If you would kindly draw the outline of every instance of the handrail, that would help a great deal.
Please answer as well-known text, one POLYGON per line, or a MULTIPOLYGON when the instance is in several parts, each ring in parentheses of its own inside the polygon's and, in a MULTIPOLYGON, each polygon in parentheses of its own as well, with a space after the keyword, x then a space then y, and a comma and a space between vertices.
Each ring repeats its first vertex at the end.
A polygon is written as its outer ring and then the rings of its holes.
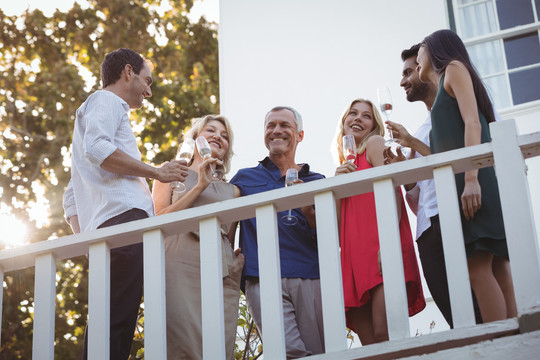
MULTIPOLYGON (((165 236, 176 233, 197 230, 200 219, 215 216, 223 223, 230 223, 248 218, 255 217, 255 208, 261 205, 271 203, 280 211, 294 207, 309 205, 314 203, 314 194, 331 190, 337 199, 373 191, 372 183, 380 179, 391 178, 396 186, 434 177, 431 171, 435 168, 451 164, 455 173, 493 165, 493 159, 491 143, 479 145, 455 150, 395 164, 378 167, 342 176, 323 179, 293 187, 273 190, 266 192, 229 200, 219 203, 210 204, 145 219, 132 223, 119 225, 45 241, 28 244, 18 247, 0 250, 0 265, 6 272, 34 266, 35 256, 52 251, 59 260, 87 254, 88 250, 87 245, 105 240, 110 243, 111 249, 136 243, 142 242, 142 235, 146 230, 161 229, 165 236), (84 250, 80 250, 80 245, 84 245, 84 250), (19 259, 14 262, 14 257, 19 259)), ((526 150, 528 157, 540 154, 540 132, 519 136, 520 147, 526 150)))

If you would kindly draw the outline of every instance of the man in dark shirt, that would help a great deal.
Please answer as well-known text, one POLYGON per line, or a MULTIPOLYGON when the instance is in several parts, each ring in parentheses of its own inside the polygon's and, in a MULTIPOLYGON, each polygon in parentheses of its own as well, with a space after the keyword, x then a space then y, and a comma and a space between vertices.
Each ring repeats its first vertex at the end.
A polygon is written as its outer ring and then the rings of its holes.
MULTIPOLYGON (((278 225, 285 335, 287 358, 303 357, 324 352, 324 341, 316 232, 315 227, 315 211, 312 205, 298 209, 292 209, 292 213, 299 221, 294 225, 286 225, 280 218, 288 212, 278 213, 278 225)), ((255 167, 242 169, 230 181, 240 188, 242 196, 253 194, 284 187, 286 171, 292 167, 298 171, 299 182, 307 182, 323 178, 325 176, 309 171, 309 164, 296 164, 295 160, 296 148, 303 139, 302 118, 297 111, 289 107, 275 107, 266 114, 264 125, 264 142, 270 154, 255 167)), ((262 331, 260 301, 257 236, 255 218, 241 221, 240 246, 245 257, 243 276, 245 283, 245 292, 250 311, 260 332, 262 331)))

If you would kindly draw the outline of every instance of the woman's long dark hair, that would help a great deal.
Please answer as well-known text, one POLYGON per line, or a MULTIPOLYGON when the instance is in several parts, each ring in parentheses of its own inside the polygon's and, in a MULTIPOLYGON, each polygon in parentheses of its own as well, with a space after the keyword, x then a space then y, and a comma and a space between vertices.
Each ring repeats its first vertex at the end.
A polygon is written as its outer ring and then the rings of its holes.
POLYGON ((425 46, 429 53, 433 69, 439 74, 443 73, 450 62, 454 60, 457 60, 463 63, 467 69, 472 79, 473 87, 476 99, 480 110, 485 117, 488 123, 495 121, 493 106, 486 89, 471 61, 468 53, 464 44, 458 35, 452 31, 447 29, 437 31, 426 37, 421 44, 425 46))

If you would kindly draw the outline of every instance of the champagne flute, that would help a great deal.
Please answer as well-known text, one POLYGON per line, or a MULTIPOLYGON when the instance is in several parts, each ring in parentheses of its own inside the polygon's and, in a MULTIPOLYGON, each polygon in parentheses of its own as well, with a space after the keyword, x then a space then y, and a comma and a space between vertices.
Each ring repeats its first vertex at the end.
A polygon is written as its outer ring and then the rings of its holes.
MULTIPOLYGON (((185 138, 175 158, 177 160, 185 160, 188 165, 193 156, 195 145, 195 141, 191 138, 185 138)), ((185 185, 179 181, 172 181, 169 185, 173 192, 178 193, 183 193, 186 189, 185 185)))
MULTIPOLYGON (((389 117, 393 109, 392 100, 389 88, 387 87, 383 87, 377 89, 378 100, 381 111, 385 114, 387 120, 389 120, 389 117)), ((385 140, 385 146, 391 146, 396 143, 392 136, 392 132, 389 132, 389 138, 385 140)))
MULTIPOLYGON (((392 100, 389 88, 387 87, 377 88, 378 100, 381 111, 385 114, 387 120, 389 120, 389 117, 393 109, 392 100)), ((397 153, 397 148, 399 148, 407 159, 411 152, 402 147, 397 140, 393 138, 393 134, 392 131, 389 131, 389 138, 385 140, 385 146, 390 146, 394 153, 397 153)))
MULTIPOLYGON (((299 179, 298 178, 298 172, 295 168, 291 168, 287 170, 285 178, 285 186, 288 187, 294 185, 295 180, 299 179)), ((293 210, 289 209, 288 214, 282 217, 281 219, 285 225, 294 225, 298 223, 298 220, 296 216, 292 215, 292 211, 293 210)))
POLYGON ((353 163, 355 161, 356 155, 356 145, 355 140, 353 135, 344 135, 343 138, 343 152, 347 162, 353 163))
MULTIPOLYGON (((203 159, 206 159, 211 156, 212 151, 210 146, 208 142, 204 136, 199 136, 195 141, 199 153, 203 159)), ((216 182, 221 180, 223 176, 223 172, 220 170, 214 169, 213 165, 210 165, 210 169, 212 174, 210 179, 214 182, 216 182)))

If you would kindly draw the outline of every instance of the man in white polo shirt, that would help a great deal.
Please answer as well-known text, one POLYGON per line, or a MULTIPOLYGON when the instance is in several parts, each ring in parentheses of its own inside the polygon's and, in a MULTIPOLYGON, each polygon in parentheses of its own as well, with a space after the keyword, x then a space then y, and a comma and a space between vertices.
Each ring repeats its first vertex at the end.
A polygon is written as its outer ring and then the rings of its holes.
MULTIPOLYGON (((156 167, 143 163, 129 119, 129 109, 141 109, 144 98, 151 96, 151 63, 132 50, 121 48, 106 55, 101 67, 102 89, 90 95, 77 111, 72 144, 72 177, 64 196, 65 217, 75 232, 83 232, 154 216, 153 204, 146 178, 156 179, 162 182, 183 181, 187 175, 187 167, 184 162, 172 161, 160 167, 156 167)), ((143 249, 141 243, 111 250, 110 313, 110 359, 128 360, 142 294, 143 280, 143 249)), ((87 358, 87 336, 85 335, 83 359, 87 358)))

